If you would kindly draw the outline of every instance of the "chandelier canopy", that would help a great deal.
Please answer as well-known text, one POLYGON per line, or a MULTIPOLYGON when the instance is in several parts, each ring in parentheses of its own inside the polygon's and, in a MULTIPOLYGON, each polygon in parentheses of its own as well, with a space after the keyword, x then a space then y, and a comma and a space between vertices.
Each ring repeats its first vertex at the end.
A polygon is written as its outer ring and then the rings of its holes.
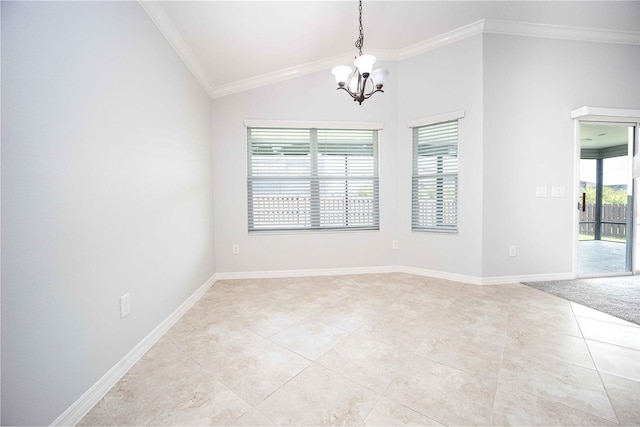
POLYGON ((376 60, 375 56, 362 54, 364 39, 362 19, 362 0, 359 0, 359 36, 355 43, 355 47, 358 49, 359 53, 354 62, 355 67, 352 71, 351 67, 344 65, 333 67, 332 72, 336 79, 338 86, 337 90, 344 90, 356 101, 360 104, 377 92, 384 92, 382 89, 386 78, 389 74, 388 70, 380 68, 373 70, 373 65, 376 60))

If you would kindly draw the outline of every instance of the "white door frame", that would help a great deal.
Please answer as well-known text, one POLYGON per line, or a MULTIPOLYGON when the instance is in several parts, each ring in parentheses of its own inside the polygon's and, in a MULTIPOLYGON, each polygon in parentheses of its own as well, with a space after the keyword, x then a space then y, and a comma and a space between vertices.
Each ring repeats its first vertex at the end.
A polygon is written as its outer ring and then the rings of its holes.
MULTIPOLYGON (((572 192, 575 203, 573 207, 573 213, 574 235, 572 249, 572 276, 577 278, 578 260, 579 211, 576 207, 579 199, 578 186, 580 179, 580 153, 581 145, 580 128, 581 122, 607 122, 635 126, 635 143, 640 145, 640 110, 632 109, 622 109, 584 106, 571 112, 571 117, 574 121, 574 146, 575 150, 574 161, 574 183, 572 192)), ((636 274, 638 252, 637 248, 638 238, 637 228, 639 215, 638 203, 636 195, 638 186, 634 184, 633 204, 634 202, 632 222, 634 231, 632 238, 632 250, 631 270, 632 274, 636 274)), ((640 155, 636 152, 633 158, 633 180, 640 178, 640 155)))

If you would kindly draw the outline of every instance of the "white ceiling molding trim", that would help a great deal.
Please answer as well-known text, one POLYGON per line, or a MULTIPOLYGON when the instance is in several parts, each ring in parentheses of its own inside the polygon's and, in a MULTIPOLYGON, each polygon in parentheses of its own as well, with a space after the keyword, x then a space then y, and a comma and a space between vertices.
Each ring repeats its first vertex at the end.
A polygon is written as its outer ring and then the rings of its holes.
POLYGON ((427 40, 402 49, 397 54, 398 60, 403 60, 438 48, 482 33, 485 25, 486 20, 481 20, 459 28, 427 40))
MULTIPOLYGON (((333 68, 337 64, 353 62, 354 54, 351 53, 296 66, 232 83, 216 86, 212 95, 213 99, 283 81, 304 75, 327 70, 333 68)), ((378 61, 397 61, 406 59, 437 48, 481 33, 485 21, 481 20, 474 23, 446 33, 442 35, 397 51, 393 50, 366 50, 366 53, 374 55, 378 61)))
MULTIPOLYGON (((458 41, 483 33, 500 34, 597 42, 640 45, 640 32, 613 31, 520 22, 486 19, 467 25, 433 38, 396 51, 390 50, 366 50, 379 60, 384 61, 401 61, 458 41)), ((327 70, 341 63, 350 62, 353 58, 353 54, 342 55, 288 68, 237 82, 217 86, 212 93, 213 99, 283 81, 304 75, 327 70)))
MULTIPOLYGON (((280 82, 301 76, 330 69, 341 63, 352 63, 354 59, 354 53, 349 53, 304 64, 291 67, 281 70, 227 84, 216 86, 211 95, 213 99, 240 92, 280 82)), ((384 61, 397 61, 398 57, 397 52, 392 50, 367 50, 367 52, 376 56, 377 60, 384 61)))
MULTIPOLYGON (((367 53, 374 54, 379 61, 401 61, 458 41, 483 33, 536 37, 620 44, 640 45, 640 32, 606 30, 490 19, 483 19, 416 44, 397 50, 367 50, 367 53)), ((295 66, 234 82, 213 87, 203 67, 181 35, 158 1, 154 0, 138 0, 139 3, 169 42, 209 95, 213 99, 280 82, 301 76, 330 69, 337 64, 352 62, 354 53, 345 54, 295 66)))
POLYGON ((169 43, 174 49, 207 93, 212 97, 214 92, 213 88, 209 81, 206 73, 203 67, 196 58, 188 44, 184 40, 175 26, 162 7, 159 1, 149 0, 137 0, 143 9, 165 37, 169 43))
POLYGON ((300 65, 295 66, 231 83, 216 86, 212 94, 213 99, 236 93, 280 82, 327 69, 332 68, 335 64, 352 60, 353 55, 345 54, 338 56, 300 65))
POLYGON ((537 37, 580 41, 623 44, 640 45, 640 32, 632 32, 564 26, 544 24, 497 20, 492 19, 485 21, 484 33, 537 37))

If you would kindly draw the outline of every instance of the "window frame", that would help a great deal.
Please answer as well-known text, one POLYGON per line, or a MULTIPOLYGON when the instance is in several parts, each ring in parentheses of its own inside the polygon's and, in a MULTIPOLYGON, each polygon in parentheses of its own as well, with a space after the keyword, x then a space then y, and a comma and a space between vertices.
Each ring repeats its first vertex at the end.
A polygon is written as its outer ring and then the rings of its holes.
MULTIPOLYGON (((291 233, 332 232, 380 231, 380 222, 379 157, 380 132, 383 128, 383 124, 376 122, 329 122, 307 121, 303 122, 283 121, 245 120, 244 124, 247 129, 247 199, 247 230, 250 235, 291 233), (252 221, 254 197, 253 185, 261 180, 252 174, 252 152, 251 129, 261 129, 309 130, 309 145, 310 175, 301 177, 301 181, 309 181, 309 213, 311 217, 309 225, 294 226, 290 224, 282 224, 278 226, 256 227, 252 221), (373 190, 371 212, 374 222, 370 225, 332 225, 322 226, 318 219, 327 212, 322 210, 321 204, 323 197, 320 187, 320 182, 326 182, 318 173, 319 162, 318 157, 319 143, 317 135, 318 131, 373 131, 373 175, 369 177, 359 177, 346 179, 348 175, 345 171, 345 183, 354 180, 370 181, 373 190)), ((345 190, 345 200, 348 200, 348 190, 345 190)), ((277 175, 269 179, 277 180, 277 175)), ((335 180, 342 181, 339 176, 335 180)))
MULTIPOLYGON (((466 115, 464 109, 452 112, 409 121, 408 126, 412 131, 412 168, 411 191, 411 226, 412 232, 419 232, 453 234, 457 234, 459 230, 458 208, 459 204, 459 175, 460 119, 466 115), (435 129, 439 126, 445 127, 449 122, 456 122, 456 135, 455 142, 456 160, 455 171, 450 170, 446 171, 443 165, 443 159, 439 157, 436 163, 437 167, 436 172, 428 173, 418 173, 419 161, 418 153, 419 145, 418 134, 419 130, 430 127, 435 129), (444 215, 442 207, 446 199, 443 193, 445 189, 444 181, 454 179, 453 190, 454 188, 455 223, 451 225, 446 223, 439 224, 431 224, 425 223, 418 218, 419 210, 418 204, 420 200, 418 196, 419 181, 427 179, 436 180, 435 191, 440 194, 435 204, 436 208, 440 206, 440 215, 444 215)), ((432 216, 438 216, 437 212, 432 216)))

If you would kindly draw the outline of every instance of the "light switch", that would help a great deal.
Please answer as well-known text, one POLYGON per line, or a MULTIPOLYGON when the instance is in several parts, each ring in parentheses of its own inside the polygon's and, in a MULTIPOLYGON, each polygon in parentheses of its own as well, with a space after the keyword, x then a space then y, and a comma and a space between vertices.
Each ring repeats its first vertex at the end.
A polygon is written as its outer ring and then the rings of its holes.
POLYGON ((546 197, 547 195, 547 190, 546 186, 537 186, 536 189, 536 196, 539 197, 546 197))
POLYGON ((563 186, 553 186, 552 189, 552 197, 565 197, 565 187, 563 186))

